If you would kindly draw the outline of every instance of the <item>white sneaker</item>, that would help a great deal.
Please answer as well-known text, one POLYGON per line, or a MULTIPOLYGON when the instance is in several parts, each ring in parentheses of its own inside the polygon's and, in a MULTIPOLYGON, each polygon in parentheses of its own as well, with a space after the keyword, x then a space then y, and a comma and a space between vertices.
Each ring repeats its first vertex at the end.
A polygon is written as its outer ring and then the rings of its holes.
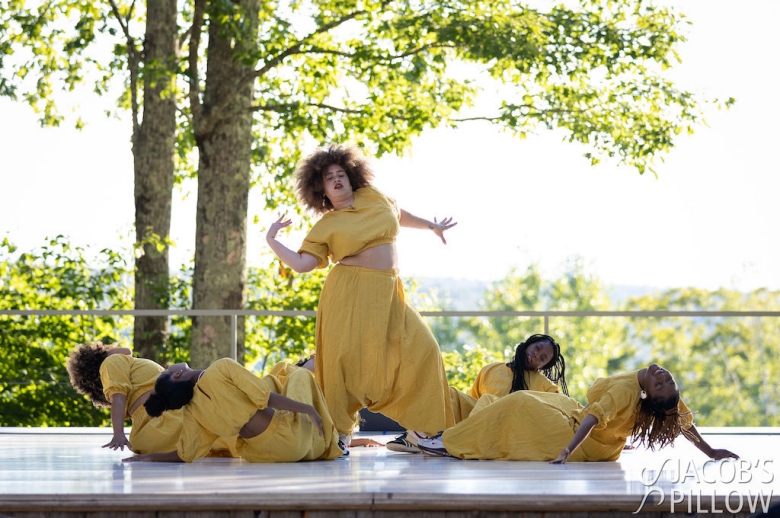
POLYGON ((429 438, 419 438, 417 446, 422 452, 430 455, 452 457, 452 456, 447 450, 443 443, 442 432, 429 438))

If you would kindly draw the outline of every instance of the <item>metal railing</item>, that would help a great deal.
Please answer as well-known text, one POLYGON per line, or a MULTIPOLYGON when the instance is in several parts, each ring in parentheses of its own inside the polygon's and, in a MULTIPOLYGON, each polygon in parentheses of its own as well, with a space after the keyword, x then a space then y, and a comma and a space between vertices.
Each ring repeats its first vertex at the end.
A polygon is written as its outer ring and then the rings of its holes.
MULTIPOLYGON (((544 318, 544 334, 549 334, 549 318, 600 317, 618 317, 641 318, 668 317, 780 317, 780 311, 665 311, 660 311, 420 311, 421 315, 429 317, 529 317, 544 318)), ((231 317, 231 358, 237 359, 238 324, 237 319, 241 316, 279 316, 283 317, 298 316, 316 317, 316 310, 234 310, 225 310, 0 310, 0 315, 17 316, 215 316, 231 317)))

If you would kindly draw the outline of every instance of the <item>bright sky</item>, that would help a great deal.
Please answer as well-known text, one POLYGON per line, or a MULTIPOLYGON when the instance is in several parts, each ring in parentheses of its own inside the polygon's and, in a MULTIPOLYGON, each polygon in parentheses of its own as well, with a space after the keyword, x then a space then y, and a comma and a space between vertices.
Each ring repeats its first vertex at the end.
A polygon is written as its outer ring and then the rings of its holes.
MULTIPOLYGON (((659 178, 608 165, 593 167, 581 156, 585 149, 561 142, 560 135, 540 134, 521 141, 479 122, 458 130, 433 130, 418 139, 410 156, 383 158, 377 165, 379 186, 409 212, 428 218, 453 216, 460 224, 447 233, 448 245, 444 246, 429 232, 404 229, 398 244, 403 276, 492 280, 504 277, 512 266, 523 268, 536 261, 548 275, 556 275, 567 257, 579 255, 606 284, 665 287, 694 286, 705 288, 780 289, 780 241, 777 227, 780 220, 780 162, 773 151, 780 141, 780 104, 776 101, 777 21, 780 17, 780 4, 772 0, 746 0, 738 4, 728 1, 689 0, 679 3, 694 24, 681 53, 684 61, 674 74, 682 86, 719 98, 735 97, 738 103, 728 112, 712 112, 692 137, 683 138, 658 168, 659 178), (460 150, 476 148, 478 153, 460 154, 460 150)), ((128 245, 133 240, 133 180, 128 121, 102 119, 102 101, 92 99, 83 112, 91 125, 81 133, 68 128, 40 129, 29 107, 0 99, 0 179, 0 238, 7 236, 24 251, 42 245, 46 236, 68 235, 72 242, 95 249, 128 245)), ((191 257, 194 247, 195 191, 175 193, 172 236, 178 246, 173 254, 174 266, 191 257)), ((252 203, 249 220, 259 213, 261 223, 249 225, 249 260, 252 265, 264 243, 265 230, 273 216, 262 213, 259 203, 252 203)), ((300 235, 281 235, 292 248, 300 243, 300 235)))

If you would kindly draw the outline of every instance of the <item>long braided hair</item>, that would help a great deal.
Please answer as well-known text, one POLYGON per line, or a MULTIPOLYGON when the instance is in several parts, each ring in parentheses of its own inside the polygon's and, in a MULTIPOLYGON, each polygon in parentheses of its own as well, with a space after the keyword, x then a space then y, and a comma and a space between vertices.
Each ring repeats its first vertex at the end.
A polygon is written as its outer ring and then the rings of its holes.
POLYGON ((538 342, 549 342, 553 350, 553 358, 538 371, 543 374, 557 385, 565 395, 569 395, 565 377, 565 361, 560 346, 551 336, 543 334, 534 334, 519 344, 517 344, 514 359, 506 365, 513 371, 513 381, 510 393, 520 390, 528 390, 525 378, 525 371, 532 370, 527 366, 526 349, 531 345, 538 342))
POLYGON ((644 445, 652 451, 662 448, 667 445, 671 444, 678 435, 683 432, 678 407, 680 398, 678 393, 666 399, 653 399, 649 397, 645 399, 640 399, 637 408, 636 416, 632 432, 632 444, 644 445))

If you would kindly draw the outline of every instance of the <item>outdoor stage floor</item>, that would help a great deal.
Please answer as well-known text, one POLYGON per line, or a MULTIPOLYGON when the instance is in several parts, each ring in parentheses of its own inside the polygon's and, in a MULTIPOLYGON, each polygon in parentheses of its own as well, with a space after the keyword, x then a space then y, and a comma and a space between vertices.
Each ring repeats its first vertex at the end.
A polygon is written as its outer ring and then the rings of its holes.
MULTIPOLYGON (((280 464, 251 464, 238 459, 203 459, 191 464, 165 463, 122 463, 129 453, 100 448, 110 439, 110 429, 82 428, 0 428, 0 514, 11 516, 95 516, 123 512, 127 515, 165 515, 164 511, 188 511, 187 516, 216 516, 231 509, 231 516, 289 515, 368 516, 373 514, 460 515, 488 515, 499 512, 562 513, 579 512, 581 516, 609 513, 627 515, 636 510, 665 514, 671 512, 670 500, 678 500, 674 512, 708 514, 733 510, 745 515, 762 510, 761 499, 780 503, 780 428, 757 428, 701 429, 711 446, 726 448, 742 456, 741 461, 712 462, 681 437, 675 447, 653 453, 642 449, 625 451, 618 462, 551 464, 539 462, 470 461, 392 452, 384 448, 352 448, 349 456, 332 461, 280 464)), ((385 442, 395 435, 360 434, 385 442)))

